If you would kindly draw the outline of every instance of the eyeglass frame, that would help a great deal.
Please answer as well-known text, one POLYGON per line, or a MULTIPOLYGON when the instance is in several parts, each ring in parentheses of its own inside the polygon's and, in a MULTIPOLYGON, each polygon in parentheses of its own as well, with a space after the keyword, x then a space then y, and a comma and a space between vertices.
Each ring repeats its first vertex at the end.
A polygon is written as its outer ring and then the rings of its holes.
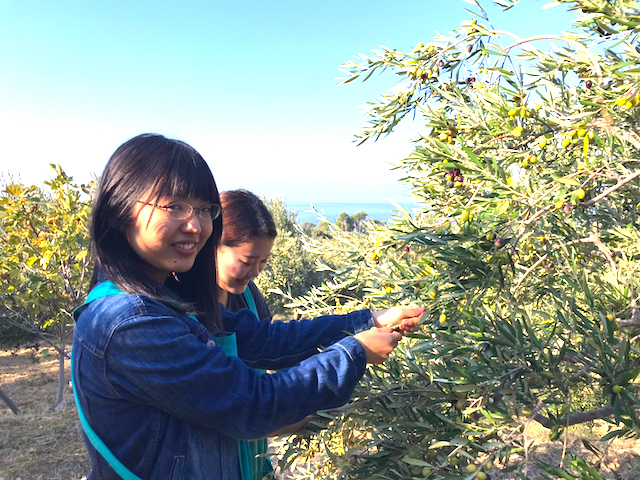
POLYGON ((139 200, 136 202, 159 208, 166 212, 171 219, 176 220, 185 220, 191 217, 195 213, 199 219, 212 222, 221 215, 222 209, 220 205, 215 203, 210 203, 200 207, 193 207, 189 202, 180 201, 172 202, 167 205, 161 205, 154 203, 141 201, 139 200), (168 208, 177 204, 182 204, 190 206, 186 214, 179 218, 172 217, 172 211, 168 208), (207 207, 212 207, 213 209, 217 209, 215 215, 211 214, 208 218, 201 215, 202 209, 207 207))

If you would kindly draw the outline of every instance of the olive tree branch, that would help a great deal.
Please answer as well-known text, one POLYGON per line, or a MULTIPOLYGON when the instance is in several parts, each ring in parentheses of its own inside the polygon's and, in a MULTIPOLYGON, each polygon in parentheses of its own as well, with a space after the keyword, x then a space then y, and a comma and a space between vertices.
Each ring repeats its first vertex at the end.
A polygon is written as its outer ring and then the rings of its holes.
POLYGON ((568 414, 559 418, 555 422, 549 418, 539 413, 532 416, 531 419, 546 428, 551 429, 557 425, 562 425, 566 427, 588 422, 597 419, 603 419, 613 415, 613 406, 609 405, 607 406, 592 410, 583 412, 579 412, 568 414))
MULTIPOLYGON (((584 53, 589 60, 600 82, 602 81, 603 75, 598 59, 589 50, 586 46, 579 42, 568 38, 556 35, 541 35, 537 36, 534 36, 519 40, 510 45, 507 46, 503 49, 507 52, 516 47, 524 44, 544 40, 555 40, 568 43, 575 46, 584 53)), ((494 33, 509 36, 513 38, 517 38, 515 35, 504 31, 497 31, 494 33)))
POLYGON ((640 326, 640 311, 637 307, 636 301, 633 300, 631 305, 632 313, 631 318, 619 320, 619 326, 622 328, 627 328, 636 326, 640 326))
MULTIPOLYGON (((592 205, 602 199, 606 197, 626 184, 630 182, 636 178, 640 177, 640 170, 637 170, 621 179, 614 185, 608 188, 598 195, 584 202, 581 202, 580 205, 584 207, 588 207, 592 205)), ((638 148, 640 149, 640 143, 638 148)))
MULTIPOLYGON (((544 402, 537 407, 535 412, 529 417, 528 421, 535 421, 547 429, 551 429, 555 426, 562 425, 566 427, 583 423, 598 419, 604 419, 613 415, 613 406, 611 405, 587 411, 571 413, 558 418, 555 421, 538 412, 545 406, 544 402)), ((431 389, 418 389, 416 390, 396 390, 380 392, 360 399, 341 407, 327 411, 328 414, 337 415, 349 411, 358 406, 369 403, 380 398, 388 397, 417 396, 429 394, 433 393, 431 389)))

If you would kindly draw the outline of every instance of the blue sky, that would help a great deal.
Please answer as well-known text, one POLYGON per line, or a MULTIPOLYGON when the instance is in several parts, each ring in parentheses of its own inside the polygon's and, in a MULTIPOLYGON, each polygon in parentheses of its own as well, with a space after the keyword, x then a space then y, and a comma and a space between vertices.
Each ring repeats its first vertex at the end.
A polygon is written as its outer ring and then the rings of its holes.
MULTIPOLYGON (((296 202, 369 202, 404 201, 407 187, 398 182, 402 174, 389 166, 411 151, 409 129, 377 142, 356 147, 353 133, 367 121, 360 106, 397 83, 395 76, 384 75, 367 82, 337 86, 341 64, 383 45, 403 51, 459 26, 461 21, 472 17, 464 10, 473 7, 461 0, 367 0, 285 0, 183 1, 0 0, 0 79, 2 154, 0 158, 0 173, 37 185, 52 175, 48 163, 58 163, 79 182, 99 174, 112 151, 126 139, 143 132, 155 132, 186 141, 202 153, 212 169, 220 189, 242 188, 296 202)), ((569 29, 571 16, 559 7, 542 11, 545 1, 523 0, 523 4, 503 15, 483 1, 495 26, 524 35, 555 33, 569 29)))

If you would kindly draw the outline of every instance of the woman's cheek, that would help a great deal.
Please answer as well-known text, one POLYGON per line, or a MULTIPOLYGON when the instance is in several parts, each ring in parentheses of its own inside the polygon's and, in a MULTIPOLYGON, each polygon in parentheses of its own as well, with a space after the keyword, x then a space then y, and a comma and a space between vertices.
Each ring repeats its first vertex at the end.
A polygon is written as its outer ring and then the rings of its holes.
POLYGON ((240 279, 244 278, 248 273, 250 269, 251 268, 243 264, 239 264, 235 270, 235 275, 234 273, 235 278, 240 279))

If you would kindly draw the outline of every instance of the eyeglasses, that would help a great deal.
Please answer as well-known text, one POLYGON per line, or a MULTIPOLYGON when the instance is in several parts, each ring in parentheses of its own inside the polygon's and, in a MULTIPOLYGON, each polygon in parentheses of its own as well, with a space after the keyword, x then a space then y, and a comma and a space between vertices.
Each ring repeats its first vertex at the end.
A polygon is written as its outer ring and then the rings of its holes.
POLYGON ((193 207, 192 205, 186 202, 173 202, 168 205, 158 205, 154 203, 138 201, 140 203, 153 206, 161 209, 167 212, 168 216, 172 219, 179 220, 183 220, 189 218, 195 212, 199 218, 205 221, 213 221, 221 214, 221 206, 215 203, 211 203, 198 208, 193 207))

